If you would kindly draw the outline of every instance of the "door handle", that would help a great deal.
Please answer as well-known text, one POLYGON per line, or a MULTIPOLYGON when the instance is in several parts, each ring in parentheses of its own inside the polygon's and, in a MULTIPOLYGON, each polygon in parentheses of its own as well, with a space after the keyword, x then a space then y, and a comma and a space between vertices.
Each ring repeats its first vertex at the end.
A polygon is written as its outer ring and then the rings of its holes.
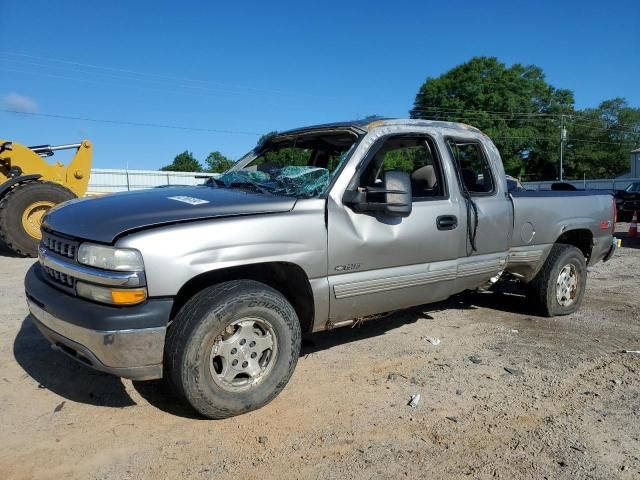
POLYGON ((456 228, 458 224, 457 217, 453 215, 444 215, 437 217, 436 222, 438 230, 451 230, 456 228))

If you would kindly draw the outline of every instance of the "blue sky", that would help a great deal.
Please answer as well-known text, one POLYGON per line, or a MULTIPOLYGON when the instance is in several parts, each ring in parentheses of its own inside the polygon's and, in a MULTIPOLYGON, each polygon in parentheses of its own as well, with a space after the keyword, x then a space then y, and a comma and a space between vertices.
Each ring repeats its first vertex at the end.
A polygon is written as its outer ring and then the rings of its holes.
POLYGON ((214 149, 236 159, 254 145, 260 133, 304 125, 381 114, 387 116, 406 116, 421 83, 477 55, 496 56, 505 63, 535 64, 543 68, 551 85, 574 90, 577 107, 595 106, 602 100, 621 95, 633 106, 640 107, 640 1, 515 2, 511 1, 407 1, 241 2, 114 1, 110 2, 0 0, 2 23, 0 31, 0 108, 15 108, 39 113, 139 123, 194 127, 213 131, 195 131, 0 113, 0 136, 25 144, 66 143, 89 137, 94 142, 94 167, 155 169, 171 162, 174 155, 188 148, 201 160, 214 149))

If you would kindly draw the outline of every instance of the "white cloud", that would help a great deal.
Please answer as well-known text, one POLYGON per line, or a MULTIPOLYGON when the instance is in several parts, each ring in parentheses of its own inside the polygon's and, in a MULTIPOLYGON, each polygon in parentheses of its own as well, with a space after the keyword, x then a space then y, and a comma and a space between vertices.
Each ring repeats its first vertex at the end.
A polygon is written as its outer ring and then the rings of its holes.
POLYGON ((9 110, 13 110, 18 112, 27 113, 36 113, 38 109, 36 101, 32 98, 15 93, 9 93, 3 97, 2 102, 3 108, 9 110))

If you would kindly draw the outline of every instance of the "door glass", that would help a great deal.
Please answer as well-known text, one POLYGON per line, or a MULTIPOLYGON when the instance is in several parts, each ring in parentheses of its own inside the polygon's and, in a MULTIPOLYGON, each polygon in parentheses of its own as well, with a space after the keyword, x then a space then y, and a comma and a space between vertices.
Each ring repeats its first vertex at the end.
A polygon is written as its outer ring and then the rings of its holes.
POLYGON ((444 196, 444 183, 441 178, 441 171, 433 153, 433 149, 429 140, 419 137, 391 137, 385 141, 377 151, 360 178, 360 187, 373 187, 381 185, 384 172, 392 170, 404 171, 410 175, 412 186, 412 194, 414 199, 440 198, 444 196))
POLYGON ((472 142, 452 139, 448 139, 447 142, 452 156, 459 171, 464 187, 471 193, 481 194, 492 193, 494 190, 493 180, 488 162, 480 146, 477 142, 472 142))

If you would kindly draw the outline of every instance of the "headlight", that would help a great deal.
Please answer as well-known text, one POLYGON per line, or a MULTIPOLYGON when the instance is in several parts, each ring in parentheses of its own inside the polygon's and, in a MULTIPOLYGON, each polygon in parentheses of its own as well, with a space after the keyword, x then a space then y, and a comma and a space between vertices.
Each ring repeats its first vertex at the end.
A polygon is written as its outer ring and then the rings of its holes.
POLYGON ((108 270, 131 271, 140 271, 144 270, 142 255, 138 250, 118 248, 88 243, 82 243, 78 250, 78 262, 87 265, 108 270))
POLYGON ((126 289, 122 289, 99 286, 78 281, 76 284, 76 290, 79 296, 92 300, 103 303, 115 305, 132 305, 140 303, 146 300, 147 296, 146 288, 126 289))

